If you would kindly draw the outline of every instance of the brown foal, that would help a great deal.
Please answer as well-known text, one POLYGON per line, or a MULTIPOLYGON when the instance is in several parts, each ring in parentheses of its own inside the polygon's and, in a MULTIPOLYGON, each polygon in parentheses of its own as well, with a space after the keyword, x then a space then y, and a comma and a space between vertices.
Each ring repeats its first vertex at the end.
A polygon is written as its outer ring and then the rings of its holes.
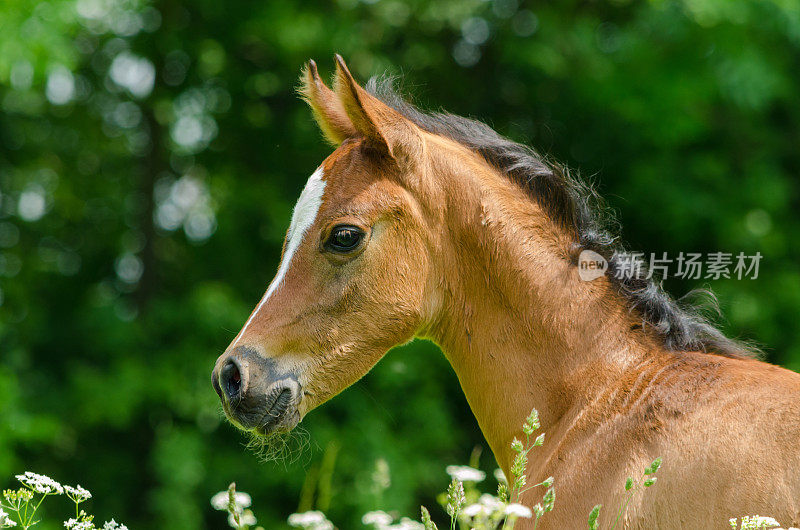
MULTIPOLYGON (((800 375, 759 361, 698 316, 681 308, 643 274, 624 280, 616 279, 613 240, 603 231, 579 182, 529 149, 502 138, 483 124, 449 115, 422 113, 379 86, 359 87, 338 55, 333 90, 323 84, 312 61, 303 73, 301 92, 326 138, 338 148, 312 174, 294 210, 277 275, 239 334, 216 363, 212 379, 228 417, 242 428, 267 436, 291 429, 309 412, 366 374, 389 348, 421 336, 439 344, 453 367, 496 459, 508 476, 513 456, 510 445, 531 409, 538 409, 547 441, 530 455, 529 484, 553 475, 558 495, 554 510, 541 520, 539 528, 584 528, 591 508, 601 502, 603 528, 616 516, 626 476, 637 476, 657 455, 664 458, 657 485, 633 497, 625 518, 628 528, 728 528, 728 518, 757 513, 774 517, 786 525, 800 523, 800 375), (577 256, 587 248, 609 259, 609 272, 589 282, 578 277, 577 256)), ((522 500, 532 505, 539 491, 522 500)))

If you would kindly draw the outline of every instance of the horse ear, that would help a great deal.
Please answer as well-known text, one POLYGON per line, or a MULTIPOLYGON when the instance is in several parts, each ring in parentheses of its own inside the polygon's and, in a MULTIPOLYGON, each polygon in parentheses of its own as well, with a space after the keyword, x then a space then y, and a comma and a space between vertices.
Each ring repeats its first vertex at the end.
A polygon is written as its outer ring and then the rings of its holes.
POLYGON ((335 146, 341 144, 345 139, 356 136, 358 132, 348 116, 342 103, 334 91, 327 87, 319 76, 316 64, 312 59, 303 69, 300 79, 300 84, 298 91, 303 99, 309 104, 314 117, 326 139, 335 146))
POLYGON ((334 84, 334 90, 339 97, 350 121, 360 135, 364 136, 372 145, 392 158, 397 158, 400 144, 413 144, 418 137, 415 126, 407 119, 356 83, 341 56, 336 53, 335 58, 337 67, 334 84))

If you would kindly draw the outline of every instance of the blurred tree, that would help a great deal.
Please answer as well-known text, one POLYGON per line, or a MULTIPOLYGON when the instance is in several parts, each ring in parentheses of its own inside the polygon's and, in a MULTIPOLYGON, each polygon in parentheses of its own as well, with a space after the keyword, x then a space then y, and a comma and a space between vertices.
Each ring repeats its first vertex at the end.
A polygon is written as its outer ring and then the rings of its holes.
MULTIPOLYGON (((291 208, 307 176, 329 152, 293 88, 302 63, 312 56, 330 74, 332 53, 342 53, 359 79, 385 72, 403 75, 403 85, 424 106, 482 118, 505 134, 531 144, 591 176, 618 212, 631 248, 647 252, 760 251, 764 256, 758 280, 713 281, 733 334, 764 343, 771 360, 799 370, 800 246, 791 243, 799 228, 800 146, 800 4, 795 0, 766 1, 688 0, 535 3, 513 0, 239 2, 111 0, 7 0, 0 7, 0 409, 0 484, 26 468, 84 485, 96 493, 92 508, 101 518, 118 517, 134 528, 215 529, 224 524, 205 499, 232 481, 253 494, 262 525, 276 529, 300 503, 306 469, 324 470, 323 484, 303 489, 330 501, 330 517, 344 528, 357 527, 362 512, 376 507, 375 468, 383 458, 391 471, 391 487, 382 494, 384 507, 412 514, 447 483, 443 465, 462 461, 482 439, 453 374, 434 346, 420 341, 391 353, 368 377, 304 420, 311 446, 290 463, 258 465, 242 447, 243 438, 223 421, 208 377, 214 361, 240 327, 274 273, 291 208), (324 447, 339 447, 323 462, 324 447)), ((666 281, 676 296, 696 286, 690 282, 666 281)))

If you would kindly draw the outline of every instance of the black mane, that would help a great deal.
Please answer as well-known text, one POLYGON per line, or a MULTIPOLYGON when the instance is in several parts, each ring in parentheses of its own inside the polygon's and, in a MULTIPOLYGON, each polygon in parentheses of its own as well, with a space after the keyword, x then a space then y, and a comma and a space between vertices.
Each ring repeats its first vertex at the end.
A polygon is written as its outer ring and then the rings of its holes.
MULTIPOLYGON (((579 250, 588 249, 601 254, 609 263, 608 277, 629 302, 631 309, 641 314, 643 326, 651 329, 662 338, 666 348, 676 351, 701 351, 732 357, 752 357, 757 354, 756 350, 727 337, 704 317, 696 307, 679 303, 663 290, 659 282, 647 276, 647 265, 641 261, 638 275, 630 276, 630 261, 624 265, 616 252, 624 252, 616 237, 607 229, 602 214, 602 202, 594 190, 570 174, 567 169, 542 157, 533 149, 505 138, 484 123, 445 113, 430 113, 421 111, 398 95, 390 78, 372 78, 365 88, 425 131, 449 138, 480 154, 487 162, 504 172, 511 180, 517 183, 557 222, 565 229, 572 232, 576 239, 576 261, 579 250), (623 266, 626 274, 617 274, 623 266)), ((716 300, 709 291, 696 291, 690 294, 707 294, 715 310, 716 300)))

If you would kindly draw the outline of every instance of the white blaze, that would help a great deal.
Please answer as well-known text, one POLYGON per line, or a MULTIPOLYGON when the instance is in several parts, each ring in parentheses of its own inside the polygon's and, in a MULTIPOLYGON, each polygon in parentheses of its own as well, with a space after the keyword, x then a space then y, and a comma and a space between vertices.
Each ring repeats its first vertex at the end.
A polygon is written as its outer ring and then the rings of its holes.
POLYGON ((282 260, 277 273, 266 292, 235 340, 233 344, 237 342, 261 308, 280 286, 283 282, 286 274, 290 267, 293 256, 300 245, 306 232, 313 224, 320 208, 326 183, 323 179, 324 172, 321 166, 310 177, 299 198, 294 208, 290 225, 287 236, 287 241, 282 260))

